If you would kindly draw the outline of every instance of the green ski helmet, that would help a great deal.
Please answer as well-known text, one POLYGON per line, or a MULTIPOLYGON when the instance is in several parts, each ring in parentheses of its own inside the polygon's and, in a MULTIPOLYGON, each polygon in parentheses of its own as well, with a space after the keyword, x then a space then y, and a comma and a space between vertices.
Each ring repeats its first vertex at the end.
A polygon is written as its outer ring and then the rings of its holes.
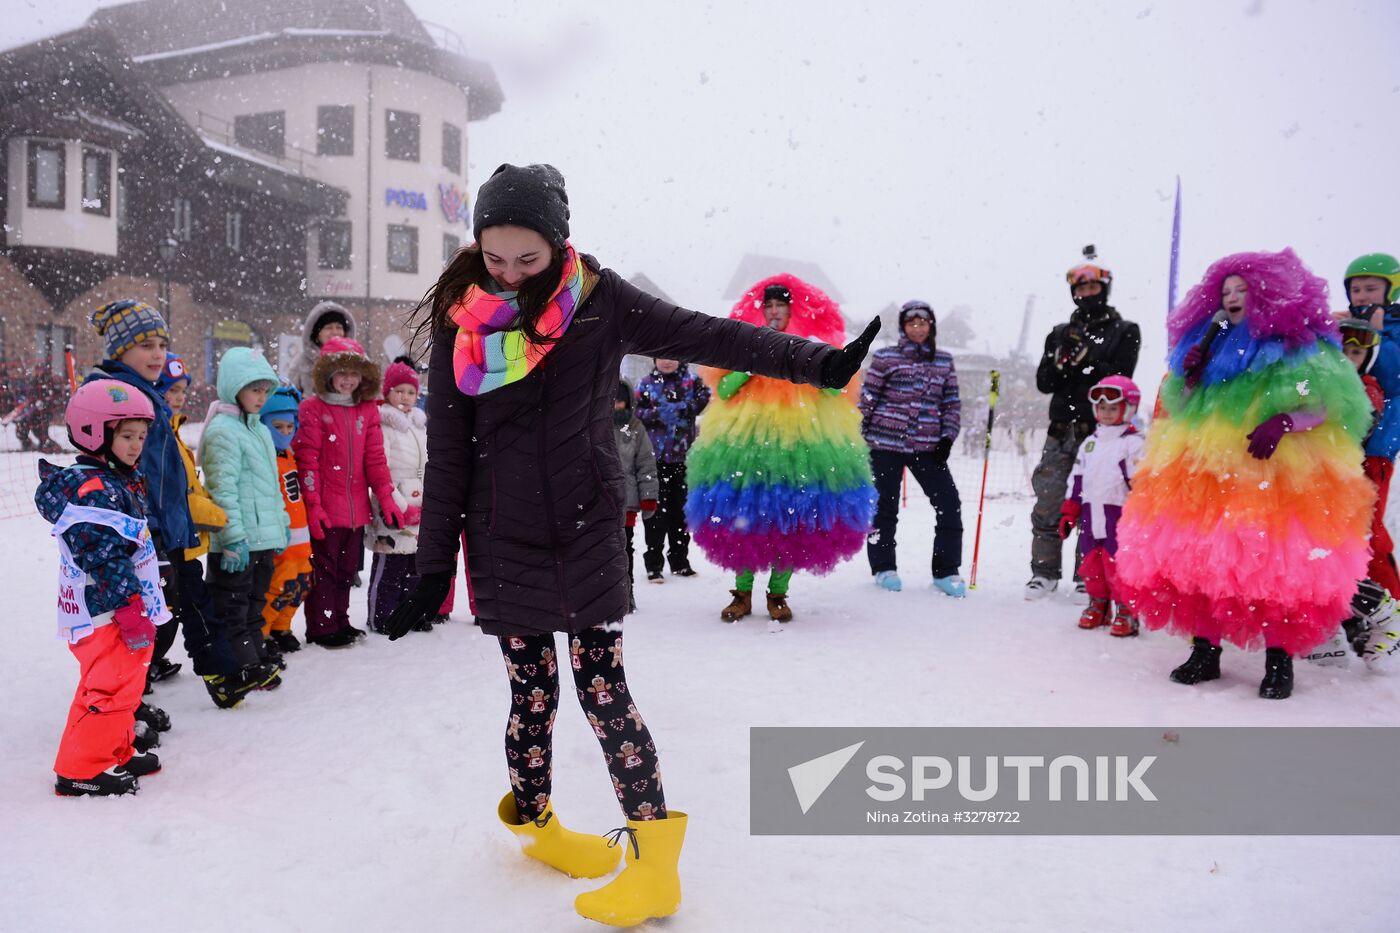
POLYGON ((1344 288, 1349 289, 1349 283, 1352 278, 1367 276, 1385 279, 1389 284, 1387 301, 1394 302, 1400 299, 1400 261, 1391 255, 1383 253, 1372 253, 1357 258, 1347 267, 1344 277, 1344 288))

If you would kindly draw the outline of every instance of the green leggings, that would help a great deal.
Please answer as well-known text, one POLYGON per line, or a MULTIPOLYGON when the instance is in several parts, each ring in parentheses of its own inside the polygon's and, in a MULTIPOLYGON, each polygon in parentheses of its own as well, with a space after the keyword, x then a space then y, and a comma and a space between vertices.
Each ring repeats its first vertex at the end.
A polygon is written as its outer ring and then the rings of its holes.
MULTIPOLYGON (((777 595, 786 595, 794 571, 789 569, 780 571, 771 571, 769 579, 768 592, 777 595)), ((737 573, 735 588, 742 592, 752 592, 755 580, 755 574, 751 569, 737 573)))

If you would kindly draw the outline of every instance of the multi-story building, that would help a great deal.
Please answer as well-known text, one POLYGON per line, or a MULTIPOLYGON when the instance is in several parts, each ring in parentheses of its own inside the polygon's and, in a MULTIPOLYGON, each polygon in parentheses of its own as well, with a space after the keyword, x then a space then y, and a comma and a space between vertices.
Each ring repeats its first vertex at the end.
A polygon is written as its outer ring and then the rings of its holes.
POLYGON ((99 9, 82 29, 0 55, 0 86, 13 89, 0 98, 0 201, 5 223, 0 251, 0 300, 6 308, 0 350, 8 361, 60 355, 65 342, 87 363, 101 354, 85 320, 89 309, 113 297, 167 298, 176 342, 199 378, 230 343, 263 344, 275 362, 295 351, 302 319, 315 301, 334 297, 357 315, 362 341, 377 356, 393 354, 407 337, 406 316, 440 272, 444 257, 469 238, 466 167, 467 124, 499 110, 501 93, 490 68, 468 58, 455 34, 419 21, 402 0, 142 0, 99 9))

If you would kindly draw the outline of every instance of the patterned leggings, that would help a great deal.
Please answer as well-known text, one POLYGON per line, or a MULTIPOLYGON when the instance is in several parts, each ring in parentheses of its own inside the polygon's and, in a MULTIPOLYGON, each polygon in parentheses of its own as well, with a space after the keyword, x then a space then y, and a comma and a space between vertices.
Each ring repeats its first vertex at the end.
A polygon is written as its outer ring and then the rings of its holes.
MULTIPOLYGON (((656 749, 645 723, 631 699, 623 670, 621 624, 595 626, 571 637, 570 658, 579 701, 600 743, 618 800, 628 818, 635 820, 664 819, 666 812, 656 749)), ((505 748, 513 792, 521 818, 534 818, 544 811, 550 799, 552 772, 552 733, 559 700, 558 664, 552 634, 500 637, 500 642, 511 683, 512 707, 506 730, 505 748)))

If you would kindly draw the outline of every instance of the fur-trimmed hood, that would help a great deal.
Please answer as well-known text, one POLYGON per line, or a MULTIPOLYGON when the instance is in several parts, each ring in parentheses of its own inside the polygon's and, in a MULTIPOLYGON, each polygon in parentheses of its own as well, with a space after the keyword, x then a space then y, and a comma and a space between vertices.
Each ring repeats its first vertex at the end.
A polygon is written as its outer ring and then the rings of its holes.
POLYGON ((288 381, 304 393, 310 392, 309 381, 321 349, 313 340, 316 330, 326 316, 335 315, 344 318, 347 338, 354 339, 356 334, 356 321, 349 310, 337 302, 327 300, 319 302, 308 312, 304 324, 300 352, 293 360, 287 374, 288 381))
POLYGON ((790 274, 782 273, 761 280, 747 291, 733 307, 730 318, 761 326, 767 325, 762 309, 764 289, 770 285, 779 284, 788 288, 792 296, 789 324, 785 332, 797 336, 820 341, 838 347, 845 343, 845 321, 838 304, 821 290, 790 274))
POLYGON ((379 407, 381 421, 381 425, 384 429, 405 432, 415 429, 426 429, 426 415, 422 409, 413 408, 409 413, 405 413, 385 400, 379 407))
POLYGON ((329 342, 317 359, 312 371, 312 380, 316 395, 332 394, 331 377, 337 371, 355 372, 361 376, 361 382, 352 395, 352 401, 356 404, 378 398, 381 384, 381 372, 378 366, 362 353, 351 349, 340 349, 341 340, 350 343, 345 337, 329 342))

